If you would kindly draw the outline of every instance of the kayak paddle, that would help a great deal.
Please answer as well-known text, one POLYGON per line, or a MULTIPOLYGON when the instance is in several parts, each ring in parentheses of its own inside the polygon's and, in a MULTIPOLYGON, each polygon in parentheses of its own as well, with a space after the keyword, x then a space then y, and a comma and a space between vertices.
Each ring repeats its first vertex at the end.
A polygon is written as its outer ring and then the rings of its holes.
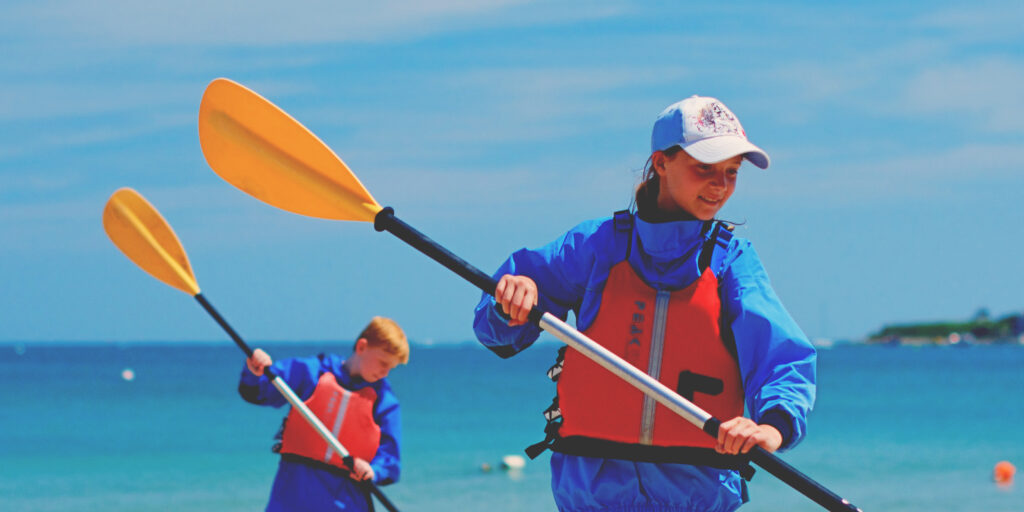
MULTIPOLYGON (((221 178, 256 198, 280 209, 308 216, 336 220, 372 222, 377 231, 388 231, 489 294, 493 295, 498 282, 396 217, 392 208, 380 206, 341 159, 324 143, 305 127, 271 102, 234 81, 220 77, 209 84, 202 98, 199 114, 199 133, 202 150, 209 165, 221 178)), ((582 354, 629 383, 713 437, 717 437, 720 421, 553 315, 534 306, 529 315, 530 320, 582 354)), ((853 512, 859 509, 757 445, 748 454, 750 460, 830 511, 853 512)))
MULTIPOLYGON (((155 208, 143 197, 132 188, 121 188, 113 193, 106 205, 103 214, 104 229, 113 243, 134 263, 159 280, 194 297, 249 358, 254 352, 202 295, 182 245, 169 225, 155 208)), ((329 445, 336 452, 351 466, 352 460, 348 451, 294 392, 287 383, 267 367, 265 371, 272 383, 288 401, 329 445)), ((397 512, 396 508, 371 481, 363 481, 361 485, 366 485, 388 511, 397 512)))

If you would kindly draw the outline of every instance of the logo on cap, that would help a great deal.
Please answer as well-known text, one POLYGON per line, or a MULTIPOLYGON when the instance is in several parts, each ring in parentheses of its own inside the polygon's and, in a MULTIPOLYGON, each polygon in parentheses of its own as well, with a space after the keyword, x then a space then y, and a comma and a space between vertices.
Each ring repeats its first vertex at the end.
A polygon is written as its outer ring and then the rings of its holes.
POLYGON ((737 117, 723 105, 717 102, 711 102, 701 108, 697 115, 689 116, 688 120, 694 131, 702 137, 735 134, 745 137, 745 133, 742 129, 737 117))

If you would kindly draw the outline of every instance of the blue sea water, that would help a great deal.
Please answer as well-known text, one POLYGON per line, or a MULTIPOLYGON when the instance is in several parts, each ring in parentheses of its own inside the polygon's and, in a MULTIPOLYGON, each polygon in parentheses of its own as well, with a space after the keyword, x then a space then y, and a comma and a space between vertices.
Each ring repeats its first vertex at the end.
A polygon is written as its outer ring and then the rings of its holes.
MULTIPOLYGON (((277 464, 268 447, 285 411, 245 404, 235 392, 243 355, 229 342, 222 343, 100 344, 0 344, 0 496, 0 511, 145 511, 178 510, 254 511, 263 508, 277 464), (124 370, 132 370, 134 379, 124 379, 124 370)), ((781 458, 866 511, 1022 511, 1022 482, 1002 488, 992 482, 992 467, 1004 459, 1024 469, 1024 346, 927 347, 923 348, 841 345, 819 353, 819 396, 805 442, 781 458)), ((553 510, 546 454, 512 474, 498 468, 503 454, 522 454, 522 447, 542 439, 542 411, 553 397, 554 387, 544 376, 559 344, 542 343, 509 360, 501 360, 477 345, 414 347, 410 365, 396 369, 390 379, 403 405, 403 475, 400 483, 382 489, 402 511, 498 511, 553 510)), ((816 510, 820 508, 760 469, 751 484, 752 500, 743 511, 816 510)), ((265 344, 275 358, 348 350, 348 343, 265 344)))

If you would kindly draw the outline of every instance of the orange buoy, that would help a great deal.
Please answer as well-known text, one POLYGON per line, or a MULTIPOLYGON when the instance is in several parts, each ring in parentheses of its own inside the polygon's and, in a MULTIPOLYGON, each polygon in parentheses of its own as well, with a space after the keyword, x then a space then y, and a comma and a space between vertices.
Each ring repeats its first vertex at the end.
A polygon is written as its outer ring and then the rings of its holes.
POLYGON ((1000 461, 995 466, 993 476, 995 482, 999 484, 1011 484, 1016 470, 1015 466, 1007 461, 1000 461))

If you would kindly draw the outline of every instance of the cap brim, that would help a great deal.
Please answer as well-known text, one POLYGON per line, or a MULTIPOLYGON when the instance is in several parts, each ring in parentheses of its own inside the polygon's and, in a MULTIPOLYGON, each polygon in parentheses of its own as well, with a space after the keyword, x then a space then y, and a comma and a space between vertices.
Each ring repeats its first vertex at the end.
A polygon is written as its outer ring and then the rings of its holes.
POLYGON ((705 138, 688 144, 680 144, 681 148, 694 158, 703 163, 716 163, 741 155, 756 166, 762 169, 767 169, 770 163, 768 155, 761 149, 742 137, 733 135, 724 135, 722 136, 705 138))

